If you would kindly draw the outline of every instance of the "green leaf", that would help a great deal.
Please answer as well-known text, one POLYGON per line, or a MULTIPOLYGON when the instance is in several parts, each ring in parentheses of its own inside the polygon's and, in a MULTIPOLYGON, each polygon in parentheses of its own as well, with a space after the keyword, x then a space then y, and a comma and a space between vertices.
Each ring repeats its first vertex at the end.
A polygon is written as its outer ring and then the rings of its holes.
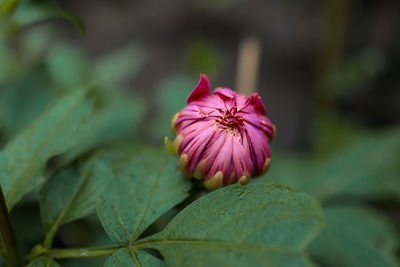
POLYGON ((106 260, 105 267, 126 267, 135 266, 142 267, 140 266, 147 267, 157 267, 166 266, 163 262, 149 254, 145 252, 139 250, 135 250, 126 248, 122 248, 116 252, 110 257, 106 260))
POLYGON ((43 21, 51 19, 64 19, 75 25, 81 33, 85 33, 85 27, 81 20, 77 17, 63 10, 59 4, 55 1, 51 0, 46 0, 44 1, 27 1, 22 5, 18 8, 13 17, 15 21, 21 25, 26 25, 43 21))
POLYGON ((46 112, 38 118, 7 144, 4 151, 8 159, 8 164, 1 169, 0 173, 4 172, 8 173, 9 181, 5 181, 6 177, 0 177, 1 184, 5 185, 3 189, 6 195, 6 199, 9 210, 20 200, 22 196, 44 180, 46 165, 48 159, 53 156, 60 154, 64 152, 74 145, 77 136, 84 120, 90 112, 92 107, 91 103, 86 97, 86 90, 77 90, 63 98, 46 112))
POLYGON ((50 24, 41 24, 40 27, 33 27, 21 34, 20 38, 20 50, 18 51, 23 59, 25 64, 29 64, 37 62, 42 62, 43 58, 54 45, 55 40, 61 39, 57 36, 64 34, 59 31, 58 25, 49 23, 50 24))
POLYGON ((303 156, 291 158, 286 156, 276 157, 272 156, 272 167, 269 173, 260 181, 269 181, 281 184, 289 185, 311 194, 317 198, 323 200, 327 200, 334 197, 348 196, 368 198, 372 199, 377 198, 382 198, 390 196, 400 198, 400 171, 399 167, 400 157, 400 128, 392 128, 360 138, 351 145, 339 151, 334 155, 327 159, 314 159, 303 156))
POLYGON ((331 70, 325 82, 325 91, 324 93, 328 99, 342 98, 342 99, 353 95, 354 96, 362 90, 367 90, 368 86, 364 86, 383 72, 384 72, 387 66, 388 55, 386 55, 385 51, 373 46, 367 46, 354 55, 352 55, 344 59, 338 66, 331 70))
POLYGON ((172 157, 163 149, 152 149, 136 150, 137 155, 131 159, 123 161, 115 171, 115 178, 97 207, 98 215, 107 233, 114 242, 124 245, 137 239, 142 232, 154 221, 164 213, 187 197, 190 186, 190 182, 183 177, 176 164, 176 160, 172 157))
POLYGON ((96 113, 89 117, 82 129, 81 133, 77 138, 77 143, 74 148, 61 157, 62 164, 66 164, 86 152, 106 142, 114 141, 120 139, 132 137, 138 127, 137 126, 142 118, 146 107, 140 99, 129 99, 121 100, 122 95, 119 99, 110 103, 96 111, 96 113))
POLYGON ((252 184, 245 186, 236 184, 212 192, 191 204, 174 217, 163 231, 154 235, 139 241, 135 244, 136 248, 151 248, 158 249, 162 254, 167 264, 173 266, 301 266, 308 265, 309 261, 303 252, 310 242, 320 231, 324 225, 324 216, 318 202, 307 194, 282 186, 267 184, 252 184))
POLYGON ((89 81, 90 75, 91 65, 82 52, 77 46, 68 43, 62 42, 51 49, 47 56, 46 61, 49 73, 53 81, 57 85, 62 89, 67 89, 76 88, 81 86, 89 81))
POLYGON ((400 197, 400 171, 399 167, 400 157, 400 128, 393 128, 359 140, 352 146, 342 151, 325 164, 321 165, 319 170, 314 174, 314 181, 315 183, 310 192, 318 198, 328 198, 339 194, 363 197, 385 197, 389 195, 400 197), (317 182, 318 175, 321 179, 317 182))
POLYGON ((321 262, 331 266, 365 266, 363 267, 374 266, 399 266, 399 262, 396 259, 395 252, 398 247, 398 234, 390 223, 378 213, 368 208, 353 206, 335 206, 326 208, 327 226, 321 234, 310 246, 311 255, 321 262))
POLYGON ((180 111, 185 105, 186 99, 195 85, 191 77, 183 74, 179 74, 168 78, 160 84, 162 84, 158 90, 156 101, 157 101, 157 115, 155 119, 151 122, 150 127, 151 125, 150 133, 155 139, 159 139, 161 136, 165 136, 171 134, 171 128, 170 123, 173 115, 180 111))
POLYGON ((104 162, 97 160, 91 160, 80 169, 71 167, 60 172, 46 183, 43 187, 40 193, 40 204, 42 221, 47 234, 51 236, 50 240, 60 225, 89 215, 94 211, 98 199, 109 182, 113 177, 111 170, 104 162))
POLYGON ((5 135, 9 138, 25 127, 39 115, 43 112, 48 105, 55 99, 56 91, 51 88, 51 84, 49 79, 45 73, 43 68, 40 67, 36 67, 29 70, 25 73, 15 82, 1 91, 0 106, 0 119, 4 129, 5 135))
POLYGON ((351 145, 354 141, 365 136, 367 131, 358 124, 351 121, 334 111, 330 108, 326 107, 327 108, 319 108, 318 114, 314 115, 309 131, 310 132, 309 137, 312 142, 313 153, 320 157, 333 154, 335 152, 342 150, 351 145))
POLYGON ((48 258, 43 256, 34 260, 27 265, 27 267, 59 267, 60 265, 50 258, 48 258))
POLYGON ((114 89, 113 87, 117 84, 126 80, 134 75, 139 69, 143 65, 145 52, 142 47, 137 45, 131 44, 129 46, 123 47, 100 58, 94 65, 93 74, 94 78, 100 82, 101 84, 111 88, 109 89, 114 89))
POLYGON ((17 73, 20 66, 20 63, 13 52, 12 45, 8 38, 7 38, 6 34, 4 34, 7 24, 2 21, 0 21, 0 59, 1 57, 0 64, 0 84, 8 81, 17 73))

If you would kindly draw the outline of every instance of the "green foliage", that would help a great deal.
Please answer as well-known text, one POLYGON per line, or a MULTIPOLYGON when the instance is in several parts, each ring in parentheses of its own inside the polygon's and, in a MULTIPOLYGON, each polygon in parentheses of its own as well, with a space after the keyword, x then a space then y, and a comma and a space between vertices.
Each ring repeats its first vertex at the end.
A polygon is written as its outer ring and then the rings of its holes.
POLYGON ((309 139, 313 141, 313 152, 319 156, 326 156, 344 149, 349 146, 351 146, 353 142, 359 138, 363 138, 367 132, 367 131, 357 124, 357 123, 345 120, 338 114, 329 110, 320 108, 318 114, 316 114, 311 126, 309 139))
POLYGON ((315 241, 310 245, 311 255, 320 262, 333 266, 366 266, 364 267, 373 266, 399 266, 396 260, 395 252, 399 244, 395 229, 388 221, 375 211, 364 207, 350 206, 333 206, 325 209, 327 220, 327 227, 315 241))
POLYGON ((159 139, 161 135, 162 137, 171 134, 170 123, 172 118, 174 114, 180 111, 184 106, 186 102, 187 97, 196 84, 189 76, 179 74, 173 76, 162 82, 162 86, 158 90, 156 101, 157 111, 157 116, 151 124, 150 133, 155 136, 153 137, 159 139))
POLYGON ((67 89, 76 88, 88 82, 90 77, 91 65, 85 57, 81 50, 80 50, 75 46, 71 44, 66 43, 62 43, 53 47, 49 52, 46 59, 46 65, 47 65, 49 74, 53 81, 59 88, 63 89, 67 89))
POLYGON ((138 150, 136 153, 140 155, 126 160, 124 166, 118 167, 114 174, 113 181, 103 196, 97 208, 98 215, 106 231, 112 240, 121 245, 127 244, 136 240, 143 231, 155 220, 175 205, 187 197, 190 184, 188 180, 184 178, 178 169, 174 160, 163 150, 138 150))
POLYGON ((132 251, 128 248, 121 248, 110 257, 108 259, 105 265, 105 267, 121 266, 122 267, 136 266, 141 267, 139 266, 148 267, 157 267, 166 266, 163 262, 147 253, 142 251, 132 251))
POLYGON ((49 158, 64 152, 73 146, 75 142, 75 137, 81 127, 84 120, 89 114, 92 107, 91 103, 86 97, 86 90, 77 90, 63 98, 21 132, 6 145, 4 152, 8 160, 8 165, 0 172, 6 172, 8 177, 0 177, 6 197, 8 208, 11 210, 15 203, 19 201, 23 195, 31 190, 37 185, 44 181, 46 163, 49 158))
POLYGON ((85 28, 81 20, 75 16, 63 10, 56 1, 52 0, 43 0, 41 1, 26 1, 18 7, 15 13, 13 18, 15 22, 22 26, 47 20, 52 19, 63 19, 68 21, 73 24, 84 34, 85 28))
POLYGON ((0 59, 1 57, 0 64, 0 84, 1 84, 6 81, 16 73, 19 66, 18 62, 15 55, 12 52, 11 46, 8 41, 4 33, 6 26, 0 18, 0 59))
POLYGON ((4 0, 0 2, 0 16, 7 16, 12 15, 13 11, 14 12, 18 5, 20 1, 21 0, 4 0))
POLYGON ((188 206, 175 217, 163 231, 138 242, 138 246, 148 248, 156 248, 162 253, 167 264, 173 266, 259 266, 263 265, 274 266, 290 266, 295 265, 304 266, 310 264, 303 252, 310 242, 320 231, 324 224, 324 215, 316 200, 305 194, 282 186, 262 184, 251 184, 247 186, 235 185, 223 188, 211 193, 188 206))
POLYGON ((51 84, 49 78, 43 70, 43 66, 36 66, 27 71, 0 92, 0 119, 4 129, 4 136, 11 137, 21 130, 45 110, 48 105, 52 102, 58 92, 51 89, 51 84), (27 84, 30 87, 27 89, 27 84))
POLYGON ((76 145, 69 151, 61 157, 62 164, 66 164, 81 155, 105 143, 125 139, 133 136, 138 131, 137 127, 141 120, 146 109, 140 98, 129 99, 122 99, 122 96, 116 97, 118 98, 110 96, 108 99, 109 103, 101 107, 97 107, 94 114, 87 119, 84 125, 81 129, 80 134, 76 140, 76 145))
POLYGON ((192 73, 196 74, 201 73, 206 73, 211 76, 217 76, 221 69, 222 62, 220 54, 215 44, 209 40, 203 37, 198 37, 188 41, 185 45, 187 64, 192 73))
POLYGON ((93 76, 105 87, 109 88, 117 84, 130 78, 132 74, 138 71, 140 67, 143 63, 145 55, 144 50, 141 46, 131 44, 110 53, 102 57, 95 62, 93 72, 93 76))
POLYGON ((40 257, 34 260, 27 265, 27 267, 59 267, 60 265, 58 264, 50 258, 44 257, 40 257))
MULTIPOLYGON (((198 197, 199 187, 192 188, 193 196, 186 201, 192 184, 178 170, 177 161, 163 149, 144 147, 136 144, 149 137, 159 141, 170 132, 170 119, 182 108, 196 80, 184 73, 164 78, 151 102, 122 91, 146 59, 144 47, 130 44, 92 61, 76 45, 57 39, 60 31, 52 27, 35 26, 38 22, 58 18, 69 20, 83 30, 81 22, 50 0, 32 1, 0 0, 0 52, 0 142, 6 146, 0 152, 0 183, 5 193, 9 210, 27 193, 32 192, 12 214, 13 225, 24 252, 34 247, 26 257, 28 266, 59 266, 53 259, 76 258, 60 263, 67 265, 97 266, 105 261, 105 266, 310 266, 315 262, 335 266, 397 266, 398 233, 386 218, 374 211, 354 204, 371 200, 378 203, 383 199, 397 208, 400 197, 400 127, 369 134, 328 109, 321 113, 313 127, 314 155, 289 156, 273 152, 272 169, 265 178, 252 181, 248 186, 232 185, 198 197), (55 249, 51 247, 56 234, 60 230, 57 245, 62 243, 68 228, 89 222, 102 232, 85 245, 102 247, 74 248, 82 245, 65 242, 69 248, 55 249), (303 190, 324 202, 327 215, 327 228, 318 236, 324 225, 324 215, 318 200, 291 187, 303 190), (154 118, 142 124, 145 110, 153 111, 154 118), (41 224, 35 196, 38 191, 39 197, 41 224), (349 203, 353 206, 328 206, 333 203, 349 203), (142 132, 148 126, 150 130, 148 136, 142 132), (90 257, 110 257, 90 261, 90 257), (266 184, 266 181, 290 186, 266 184), (158 258, 158 251, 163 257, 163 261, 158 258), (42 225, 46 235, 43 241, 42 225), (26 219, 36 216, 36 221, 26 219), (103 247, 111 242, 115 245, 103 247)), ((344 64, 329 77, 327 97, 344 98, 358 90, 362 84, 381 73, 385 65, 380 51, 368 49, 344 64)), ((205 38, 186 42, 186 63, 191 70, 217 74, 220 67, 219 50, 205 38)), ((206 3, 202 6, 228 6, 238 0, 228 0, 221 4, 206 3)), ((7 253, 0 242, 0 252, 6 260, 7 253)))
POLYGON ((44 24, 39 27, 33 27, 26 31, 21 36, 21 50, 22 58, 26 61, 25 64, 34 64, 41 61, 44 56, 53 49, 53 41, 58 39, 60 34, 61 34, 54 25, 50 24, 44 24))
POLYGON ((372 79, 375 78, 384 71, 387 64, 387 58, 383 51, 376 47, 366 47, 366 48, 351 58, 347 59, 332 71, 329 76, 327 82, 328 86, 327 95, 331 98, 343 98, 367 88, 366 83, 372 79))
POLYGON ((356 139, 353 144, 338 151, 332 156, 326 159, 307 159, 307 157, 293 158, 274 157, 271 170, 262 180, 266 179, 276 183, 290 185, 309 193, 322 200, 326 200, 339 197, 353 197, 374 199, 378 199, 392 197, 400 198, 400 171, 399 167, 400 157, 400 128, 390 128, 383 131, 356 139))
POLYGON ((60 225, 89 215, 94 211, 98 197, 100 197, 112 176, 111 171, 106 164, 100 161, 93 160, 86 164, 80 168, 71 167, 62 171, 44 185, 40 193, 40 204, 42 221, 48 237, 45 242, 45 245, 50 246, 54 234, 60 225))

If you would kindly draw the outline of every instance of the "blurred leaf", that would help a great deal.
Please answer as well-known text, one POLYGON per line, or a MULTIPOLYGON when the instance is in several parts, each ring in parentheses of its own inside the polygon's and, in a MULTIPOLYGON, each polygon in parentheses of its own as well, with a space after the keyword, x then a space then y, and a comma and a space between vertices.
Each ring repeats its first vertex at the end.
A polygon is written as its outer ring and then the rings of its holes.
POLYGON ((43 256, 34 260, 27 265, 27 267, 59 267, 60 265, 50 258, 47 258, 43 256))
POLYGON ((302 156, 302 159, 292 159, 285 157, 276 158, 272 157, 272 166, 270 171, 263 180, 268 180, 273 182, 292 186, 311 194, 317 198, 322 200, 326 200, 335 197, 343 196, 362 197, 370 199, 390 197, 400 197, 400 128, 391 128, 358 139, 351 145, 337 152, 331 157, 327 159, 313 159, 302 156))
POLYGON ((192 203, 173 218, 163 231, 136 243, 136 248, 154 248, 160 250, 167 264, 173 266, 306 266, 311 264, 303 252, 311 241, 320 231, 324 224, 324 214, 317 201, 306 194, 283 186, 262 184, 252 184, 245 186, 236 184, 214 191, 192 203))
POLYGON ((395 196, 400 198, 400 128, 394 128, 358 139, 353 145, 339 152, 330 160, 318 168, 314 179, 315 183, 311 193, 321 198, 328 198, 336 195, 341 194, 371 198, 376 197, 380 197, 395 196))
POLYGON ((33 27, 26 31, 21 34, 21 40, 19 44, 21 46, 21 50, 22 58, 27 61, 34 62, 42 59, 43 56, 51 49, 53 42, 59 38, 60 32, 55 25, 51 24, 46 24, 44 25, 40 25, 40 27, 33 27))
POLYGON ((187 197, 190 186, 190 182, 181 175, 174 158, 167 154, 164 149, 152 149, 148 148, 136 151, 137 155, 131 159, 126 161, 122 164, 119 162, 121 168, 115 171, 115 177, 113 182, 106 191, 97 208, 99 218, 108 234, 113 241, 119 244, 124 245, 137 239, 142 232, 154 221, 164 213, 187 197))
POLYGON ((256 177, 250 181, 253 183, 263 183, 267 182, 272 183, 288 186, 307 192, 306 183, 305 179, 312 179, 313 172, 317 165, 317 161, 312 158, 307 154, 288 154, 273 150, 271 158, 271 166, 267 173, 260 177, 256 177))
POLYGON ((52 79, 60 88, 65 89, 77 88, 85 84, 89 81, 90 77, 90 73, 91 67, 88 61, 83 53, 76 46, 64 42, 59 44, 52 48, 47 57, 46 61, 48 68, 49 73, 52 79))
POLYGON ((354 206, 352 207, 337 206, 326 208, 327 226, 318 238, 312 242, 310 247, 311 255, 323 263, 332 266, 360 266, 369 267, 378 266, 382 267, 387 266, 400 266, 396 260, 395 252, 398 247, 398 236, 393 226, 386 221, 382 216, 372 210, 366 208, 354 206))
POLYGON ((131 44, 125 47, 121 48, 102 57, 94 63, 93 75, 95 80, 100 82, 103 85, 107 87, 112 88, 117 84, 126 80, 134 75, 143 64, 145 52, 141 46, 131 44))
POLYGON ((98 160, 94 160, 89 162, 79 169, 72 167, 63 170, 45 184, 40 193, 40 204, 42 221, 46 232, 55 231, 60 225, 89 215, 94 211, 97 200, 107 186, 108 182, 112 179, 113 175, 111 171, 105 163, 98 160))
POLYGON ((63 98, 44 113, 8 143, 4 151, 8 159, 8 166, 0 172, 7 172, 11 181, 4 181, 5 177, 0 177, 6 197, 9 210, 20 200, 22 196, 44 180, 45 171, 47 160, 51 157, 64 152, 74 145, 76 135, 78 135, 83 122, 91 110, 91 103, 86 97, 86 90, 77 90, 63 98))
POLYGON ((108 259, 104 267, 124 267, 137 266, 149 267, 166 266, 163 262, 149 254, 145 252, 139 250, 135 250, 126 248, 122 248, 116 252, 110 257, 108 259))
POLYGON ((43 0, 41 1, 25 1, 25 3, 19 6, 15 13, 13 17, 16 22, 23 26, 29 24, 36 23, 44 21, 51 19, 64 19, 75 25, 81 33, 85 33, 85 28, 81 20, 77 17, 63 10, 59 4, 55 1, 51 0, 43 0))
POLYGON ((376 77, 384 71, 387 59, 383 52, 377 48, 373 47, 367 47, 358 54, 348 59, 338 66, 331 74, 328 81, 328 93, 330 97, 345 97, 363 89, 369 88, 366 84, 367 82, 376 77))
POLYGON ((13 14, 17 7, 20 2, 20 0, 3 0, 1 1, 0 2, 0 18, 4 16, 4 17, 9 16, 10 16, 13 14))
POLYGON ((193 89, 195 85, 190 77, 185 75, 176 75, 169 78, 161 84, 163 84, 159 90, 159 93, 157 99, 164 112, 167 112, 171 117, 185 107, 186 100, 190 93, 193 89))
POLYGON ((77 142, 74 148, 61 157, 61 161, 65 164, 70 162, 77 157, 86 152, 106 142, 121 139, 127 137, 132 137, 137 129, 146 108, 140 98, 131 99, 120 96, 116 99, 112 100, 109 98, 105 106, 98 109, 93 115, 88 118, 83 127, 80 134, 77 138, 77 142))
POLYGON ((171 128, 170 123, 172 118, 174 114, 180 111, 185 105, 186 99, 195 85, 190 77, 182 74, 170 77, 161 83, 162 85, 158 90, 157 99, 157 117, 152 121, 150 133, 154 138, 160 139, 167 135, 171 134, 171 128))
POLYGON ((27 126, 31 121, 44 111, 49 104, 54 100, 57 92, 52 89, 49 79, 42 68, 39 66, 28 71, 24 74, 15 82, 6 88, 1 92, 0 105, 0 119, 4 129, 5 134, 8 138, 14 135, 23 128, 27 126))
POLYGON ((329 109, 320 109, 313 120, 310 132, 311 135, 309 139, 312 140, 314 152, 320 156, 329 155, 350 145, 359 138, 361 138, 366 135, 366 130, 359 125, 346 119, 329 109))
POLYGON ((211 76, 217 76, 221 68, 221 63, 223 61, 215 44, 208 39, 199 37, 193 39, 186 43, 186 57, 187 63, 192 73, 198 74, 201 73, 206 73, 211 76))
POLYGON ((3 24, 1 20, 0 21, 0 75, 0 84, 9 80, 17 70, 19 65, 17 60, 8 42, 8 39, 4 33, 5 29, 4 29, 6 25, 3 24))

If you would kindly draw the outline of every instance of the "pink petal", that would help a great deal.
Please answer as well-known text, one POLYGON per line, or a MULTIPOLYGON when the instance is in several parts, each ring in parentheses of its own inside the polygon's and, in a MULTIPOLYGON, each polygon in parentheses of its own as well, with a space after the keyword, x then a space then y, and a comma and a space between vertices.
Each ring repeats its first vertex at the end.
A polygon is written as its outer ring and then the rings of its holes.
POLYGON ((201 74, 200 80, 194 89, 189 96, 187 100, 187 104, 188 104, 193 101, 197 100, 204 96, 209 94, 210 92, 210 86, 208 78, 205 74, 201 74))
POLYGON ((222 145, 223 146, 214 147, 215 150, 217 150, 217 154, 213 162, 212 161, 212 166, 209 172, 208 178, 214 176, 218 171, 222 171, 223 175, 223 180, 225 184, 228 179, 229 179, 230 173, 228 172, 232 163, 232 140, 233 136, 229 133, 224 132, 226 133, 224 134, 223 135, 225 140, 224 141, 222 145))
POLYGON ((264 105, 262 101, 260 96, 256 93, 253 93, 250 98, 250 104, 254 106, 256 109, 257 110, 261 112, 262 114, 266 114, 266 110, 264 105))
POLYGON ((218 94, 222 96, 223 97, 230 98, 228 99, 233 99, 235 96, 235 94, 231 89, 227 88, 218 88, 212 92, 214 93, 212 94, 218 94))

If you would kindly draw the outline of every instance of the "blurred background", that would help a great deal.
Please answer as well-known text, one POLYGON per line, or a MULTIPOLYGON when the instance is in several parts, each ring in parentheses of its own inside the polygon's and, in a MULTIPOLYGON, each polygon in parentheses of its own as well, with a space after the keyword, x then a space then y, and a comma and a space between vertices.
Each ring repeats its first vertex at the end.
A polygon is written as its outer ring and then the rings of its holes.
MULTIPOLYGON (((154 0, 107 0, 56 1, 62 9, 55 11, 53 1, 30 0, 15 12, 13 24, 3 25, 4 33, 0 38, 0 121, 2 145, 40 113, 58 96, 67 90, 93 82, 102 90, 98 106, 116 106, 135 115, 125 136, 139 143, 162 144, 164 136, 173 137, 169 127, 171 117, 185 105, 186 98, 198 81, 200 72, 209 75, 212 88, 221 86, 247 93, 255 91, 262 97, 269 117, 277 127, 277 134, 273 142, 271 171, 257 181, 287 184, 316 196, 327 210, 328 228, 311 248, 312 259, 324 266, 397 266, 400 219, 400 118, 400 2, 395 0, 300 0, 296 1, 282 0, 185 0, 158 1, 154 0), (84 35, 78 30, 80 23, 75 17, 80 19, 86 29, 84 35)), ((95 217, 65 225, 59 235, 56 245, 77 247, 104 241, 95 217)), ((37 202, 28 198, 13 214, 18 229, 23 232, 29 226, 29 232, 19 236, 22 245, 26 251, 41 240, 42 233, 37 202)), ((108 119, 115 121, 121 119, 119 115, 108 119)), ((64 263, 74 265, 73 260, 64 263)))
POLYGON ((371 129, 390 125, 400 121, 400 92, 397 72, 400 60, 399 40, 399 2, 394 0, 370 1, 336 0, 328 1, 263 1, 226 0, 220 1, 132 1, 128 0, 108 1, 60 1, 64 8, 82 19, 86 28, 86 34, 82 35, 70 27, 69 39, 84 50, 91 57, 97 57, 132 42, 141 46, 146 50, 140 53, 145 57, 143 64, 136 74, 132 75, 129 87, 152 100, 152 110, 163 104, 158 102, 174 101, 178 107, 193 87, 201 72, 208 74, 213 87, 223 86, 238 90, 245 90, 249 88, 237 88, 240 46, 249 36, 257 39, 261 52, 257 66, 258 76, 255 89, 262 97, 270 117, 277 125, 279 132, 275 141, 280 148, 291 151, 311 148, 314 139, 330 131, 324 127, 334 126, 330 129, 335 138, 342 138, 346 130, 357 132, 363 129, 371 129), (169 98, 163 95, 177 94, 169 98))

